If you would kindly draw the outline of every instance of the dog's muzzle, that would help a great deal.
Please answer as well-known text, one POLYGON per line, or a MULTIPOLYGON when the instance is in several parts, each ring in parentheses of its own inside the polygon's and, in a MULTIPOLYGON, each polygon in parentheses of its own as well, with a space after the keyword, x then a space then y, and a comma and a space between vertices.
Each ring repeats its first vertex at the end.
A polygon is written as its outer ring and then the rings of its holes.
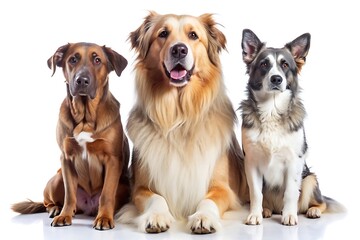
POLYGON ((188 47, 182 43, 178 43, 171 47, 169 55, 170 61, 166 61, 163 65, 165 70, 166 75, 170 78, 170 84, 176 87, 182 87, 186 85, 190 79, 193 73, 194 67, 192 54, 189 54, 188 47))
POLYGON ((76 95, 83 96, 88 96, 92 99, 94 99, 96 94, 96 81, 92 75, 92 74, 86 71, 78 73, 73 77, 73 81, 71 81, 70 86, 70 92, 72 96, 78 96, 76 95))

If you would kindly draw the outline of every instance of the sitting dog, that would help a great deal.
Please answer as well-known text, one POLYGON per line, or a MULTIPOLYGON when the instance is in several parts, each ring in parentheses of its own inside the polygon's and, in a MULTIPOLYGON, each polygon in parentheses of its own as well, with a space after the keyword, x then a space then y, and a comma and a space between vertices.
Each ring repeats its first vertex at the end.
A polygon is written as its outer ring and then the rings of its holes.
POLYGON ((127 65, 127 60, 122 56, 110 48, 90 43, 70 43, 58 48, 54 55, 47 62, 54 74, 57 67, 61 67, 66 80, 66 89, 67 95, 61 106, 57 128, 57 141, 62 153, 60 158, 61 162, 61 169, 48 182, 44 191, 44 203, 28 201, 15 204, 11 207, 14 211, 25 214, 47 211, 53 219, 51 226, 64 226, 71 225, 73 215, 80 212, 90 215, 97 215, 93 225, 95 229, 102 230, 114 228, 114 212, 128 201, 130 193, 129 183, 127 173, 130 152, 127 138, 124 134, 119 110, 120 105, 109 90, 109 73, 114 70, 119 77, 127 65))
POLYGON ((306 33, 288 43, 282 48, 267 48, 251 30, 245 28, 242 39, 243 59, 246 65, 249 78, 247 88, 248 98, 241 102, 242 118, 242 141, 245 158, 245 171, 249 186, 250 198, 250 213, 246 221, 249 225, 261 224, 263 217, 269 217, 274 213, 282 214, 282 225, 296 225, 298 221, 298 213, 305 213, 308 218, 319 218, 333 200, 322 195, 318 185, 316 175, 310 171, 305 161, 307 153, 307 145, 304 128, 305 108, 299 96, 300 89, 298 79, 298 75, 305 62, 310 46, 310 34, 306 33))
POLYGON ((175 219, 186 219, 191 232, 201 234, 214 232, 220 228, 220 218, 225 211, 237 207, 246 195, 246 181, 243 165, 242 152, 235 136, 234 127, 236 115, 231 102, 226 94, 219 54, 226 44, 226 37, 216 26, 211 14, 204 14, 198 17, 186 15, 162 14, 150 12, 138 29, 130 33, 129 38, 138 55, 135 67, 135 76, 137 95, 137 101, 130 114, 127 126, 128 134, 134 145, 132 164, 132 203, 123 208, 118 215, 121 222, 134 223, 143 231, 154 233, 166 231, 175 219))

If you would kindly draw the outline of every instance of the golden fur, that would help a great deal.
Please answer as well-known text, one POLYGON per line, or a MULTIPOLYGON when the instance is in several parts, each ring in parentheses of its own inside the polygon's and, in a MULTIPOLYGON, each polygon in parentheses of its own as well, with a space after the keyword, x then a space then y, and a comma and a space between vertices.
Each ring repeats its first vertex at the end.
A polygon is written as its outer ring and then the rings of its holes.
POLYGON ((161 15, 151 11, 140 27, 131 33, 129 37, 133 48, 138 55, 135 70, 137 101, 132 110, 127 125, 128 134, 134 145, 132 164, 132 202, 119 213, 120 222, 135 222, 142 231, 151 232, 162 232, 167 230, 174 219, 188 218, 189 227, 193 233, 208 233, 216 231, 220 227, 219 218, 227 210, 238 207, 240 202, 246 199, 246 182, 243 170, 243 155, 234 134, 234 127, 236 116, 229 98, 227 97, 223 79, 219 54, 225 48, 226 38, 218 28, 211 14, 205 14, 198 17, 172 14, 161 15), (167 67, 173 62, 178 49, 183 56, 175 61, 185 62, 183 67, 174 64, 177 75, 186 71, 186 75, 181 79, 170 79, 173 70, 167 67))

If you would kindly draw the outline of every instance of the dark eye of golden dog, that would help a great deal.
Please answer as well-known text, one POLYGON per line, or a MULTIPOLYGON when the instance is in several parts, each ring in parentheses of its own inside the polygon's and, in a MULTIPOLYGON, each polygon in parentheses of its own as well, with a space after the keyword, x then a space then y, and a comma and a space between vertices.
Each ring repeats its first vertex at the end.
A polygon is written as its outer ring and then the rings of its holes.
POLYGON ((163 32, 162 30, 158 36, 161 38, 167 38, 169 35, 169 31, 167 30, 163 30, 163 32))
POLYGON ((197 34, 195 34, 197 33, 193 31, 191 32, 190 32, 188 36, 189 36, 189 38, 193 40, 197 40, 199 38, 197 34))

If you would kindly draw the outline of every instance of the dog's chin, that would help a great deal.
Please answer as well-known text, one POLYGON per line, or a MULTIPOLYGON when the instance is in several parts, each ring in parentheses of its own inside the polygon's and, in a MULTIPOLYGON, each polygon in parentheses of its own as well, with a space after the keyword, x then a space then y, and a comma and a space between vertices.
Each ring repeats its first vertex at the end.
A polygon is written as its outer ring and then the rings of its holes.
POLYGON ((193 73, 194 65, 190 70, 186 70, 182 65, 178 64, 172 70, 168 71, 166 67, 164 64, 164 69, 167 77, 169 78, 171 86, 178 87, 178 88, 186 86, 190 80, 193 73))
POLYGON ((76 97, 77 96, 86 98, 90 98, 92 101, 95 97, 95 93, 89 93, 81 91, 76 91, 78 92, 71 92, 72 97, 76 97))

